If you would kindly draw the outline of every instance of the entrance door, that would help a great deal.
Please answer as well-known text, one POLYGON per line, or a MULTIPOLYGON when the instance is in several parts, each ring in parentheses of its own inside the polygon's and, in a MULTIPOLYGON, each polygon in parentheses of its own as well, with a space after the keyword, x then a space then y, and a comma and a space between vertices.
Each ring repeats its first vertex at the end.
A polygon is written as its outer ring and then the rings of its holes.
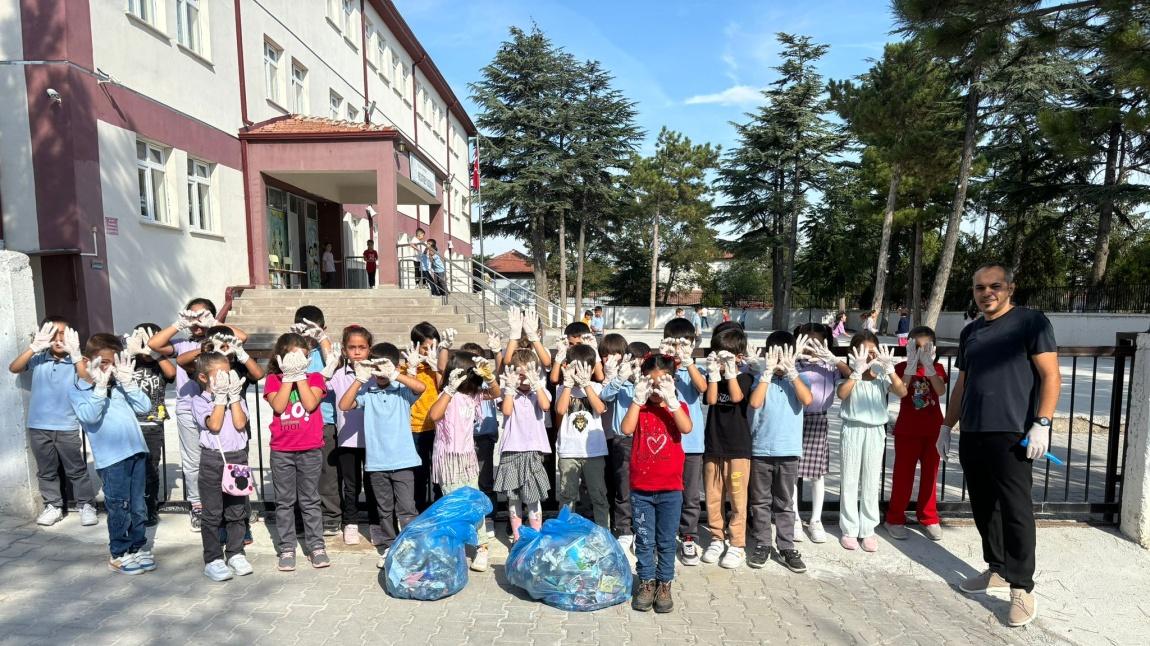
POLYGON ((321 252, 319 248, 318 220, 317 203, 305 200, 305 245, 307 280, 307 287, 313 289, 321 287, 321 252))
POLYGON ((290 286, 290 281, 281 270, 285 268, 285 260, 290 258, 289 231, 287 220, 287 202, 286 195, 283 191, 269 187, 267 193, 268 239, 270 278, 272 287, 282 288, 290 286))
MULTIPOLYGON (((303 263, 301 226, 304 218, 304 200, 296 195, 288 194, 288 213, 287 220, 289 253, 285 261, 285 267, 293 272, 303 272, 303 263)), ((299 273, 289 273, 289 286, 293 288, 302 287, 303 275, 299 273)))

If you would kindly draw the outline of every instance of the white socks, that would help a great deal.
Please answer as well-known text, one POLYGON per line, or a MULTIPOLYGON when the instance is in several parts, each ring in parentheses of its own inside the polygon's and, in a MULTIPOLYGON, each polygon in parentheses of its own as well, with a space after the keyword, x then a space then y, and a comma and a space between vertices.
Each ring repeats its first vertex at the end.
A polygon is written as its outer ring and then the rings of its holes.
MULTIPOLYGON (((812 492, 812 510, 810 518, 811 522, 817 521, 821 521, 825 496, 825 477, 820 477, 816 479, 810 480, 812 492)), ((801 523, 801 517, 797 511, 798 501, 798 486, 796 485, 793 494, 792 505, 796 512, 796 521, 801 523)))

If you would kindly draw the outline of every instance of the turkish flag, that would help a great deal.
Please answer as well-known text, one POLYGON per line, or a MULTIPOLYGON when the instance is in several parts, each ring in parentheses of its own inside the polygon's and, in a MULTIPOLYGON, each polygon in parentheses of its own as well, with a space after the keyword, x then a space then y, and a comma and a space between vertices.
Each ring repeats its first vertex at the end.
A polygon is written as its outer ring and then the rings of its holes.
POLYGON ((471 188, 475 191, 479 191, 480 185, 479 147, 478 137, 475 141, 474 154, 471 175, 471 188))

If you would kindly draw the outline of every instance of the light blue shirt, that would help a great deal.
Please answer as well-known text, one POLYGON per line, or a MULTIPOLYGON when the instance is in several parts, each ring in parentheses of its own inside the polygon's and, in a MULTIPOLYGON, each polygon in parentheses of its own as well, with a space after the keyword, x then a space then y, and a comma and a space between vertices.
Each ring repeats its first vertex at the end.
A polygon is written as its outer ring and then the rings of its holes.
POLYGON ((32 372, 31 390, 27 422, 29 428, 51 431, 75 431, 80 429, 80 424, 69 402, 69 398, 76 376, 75 367, 70 357, 59 359, 54 358, 49 351, 45 350, 34 355, 24 370, 32 372))
MULTIPOLYGON (((327 391, 320 403, 321 413, 325 424, 335 424, 336 420, 335 405, 336 407, 335 393, 329 382, 327 385, 327 391)), ((321 350, 318 346, 309 354, 309 361, 308 372, 321 373, 325 366, 325 361, 321 350)))
POLYGON ((888 377, 884 376, 871 380, 859 379, 855 384, 853 390, 841 404, 840 417, 843 422, 859 426, 884 426, 888 421, 888 394, 891 383, 888 377))
POLYGON ((495 400, 482 399, 480 405, 481 416, 477 422, 474 433, 475 436, 484 435, 497 435, 499 428, 499 421, 497 415, 497 410, 495 400))
POLYGON ((409 387, 396 383, 390 383, 386 389, 375 385, 361 389, 356 397, 357 406, 364 408, 364 437, 366 449, 365 471, 371 472, 396 470, 418 466, 422 463, 416 450, 410 422, 411 406, 419 397, 409 387))
POLYGON ((435 254, 430 256, 431 269, 433 273, 441 273, 445 272, 445 266, 441 256, 439 254, 435 254))
MULTIPOLYGON (((676 370, 675 377, 675 385, 681 401, 686 403, 689 415, 692 422, 692 432, 682 436, 681 445, 685 454, 704 454, 705 442, 705 418, 703 412, 703 393, 699 392, 692 383, 688 368, 681 367, 676 370)), ((695 365, 702 375, 706 378, 706 371, 704 366, 695 365)))
POLYGON ((109 388, 107 397, 97 396, 91 384, 77 378, 74 387, 69 393, 68 400, 85 432, 97 470, 106 468, 136 454, 148 452, 136 415, 147 413, 151 407, 150 398, 139 388, 127 392, 118 384, 109 388))
MULTIPOLYGON (((801 457, 804 407, 799 401, 793 382, 781 376, 776 376, 770 378, 765 401, 755 418, 752 427, 752 455, 758 457, 801 457)), ((810 383, 807 376, 800 374, 799 379, 809 387, 810 383)))
POLYGON ((608 431, 609 436, 622 436, 623 434, 620 429, 622 420, 634 399, 634 384, 628 380, 622 380, 617 377, 604 384, 599 394, 602 401, 611 403, 603 417, 604 428, 608 431))

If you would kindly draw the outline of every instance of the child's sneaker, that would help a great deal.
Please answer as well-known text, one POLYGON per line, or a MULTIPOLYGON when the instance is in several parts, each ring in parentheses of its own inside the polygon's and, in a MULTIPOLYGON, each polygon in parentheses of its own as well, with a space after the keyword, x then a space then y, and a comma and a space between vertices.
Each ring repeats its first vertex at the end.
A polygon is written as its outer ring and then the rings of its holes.
POLYGON ((325 537, 339 536, 340 532, 340 528, 338 523, 334 524, 325 524, 323 528, 322 535, 325 537))
POLYGON ((618 537, 617 541, 625 553, 634 554, 634 545, 635 537, 632 535, 624 535, 618 537))
POLYGON ((729 546, 720 561, 720 566, 726 569, 736 569, 742 566, 745 560, 745 549, 741 547, 729 546))
POLYGON ((360 542, 360 533, 359 535, 358 525, 352 524, 344 526, 343 533, 343 540, 346 545, 358 545, 360 542))
POLYGON ((687 536, 682 540, 680 552, 680 560, 684 566, 697 566, 700 562, 700 558, 699 549, 693 537, 687 536))
POLYGON ((284 552, 279 555, 278 560, 277 567, 279 571, 288 572, 295 571, 296 567, 296 555, 294 551, 290 551, 288 552, 284 552))
POLYGON ((194 533, 200 532, 202 523, 201 516, 201 508, 193 507, 189 507, 189 519, 191 531, 194 533))
POLYGON ((226 564, 236 576, 244 576, 252 574, 253 570, 252 566, 243 553, 233 555, 233 556, 227 560, 226 564))
POLYGON ((135 555, 137 562, 144 572, 150 572, 155 570, 157 566, 156 565, 154 556, 151 550, 139 550, 135 555))
POLYGON ((934 524, 925 525, 921 528, 928 538, 934 541, 940 541, 942 538, 941 524, 934 524))
POLYGON ((61 508, 50 504, 46 504, 42 512, 37 518, 36 523, 42 526, 51 526, 59 522, 63 519, 63 513, 61 508))
POLYGON ((793 542, 798 543, 805 542, 806 538, 803 531, 803 526, 802 522, 797 519, 797 513, 796 516, 796 521, 794 525, 793 538, 793 542))
POLYGON ((482 546, 477 548, 475 555, 470 565, 470 570, 478 572, 483 572, 487 570, 489 565, 488 561, 489 554, 487 546, 482 546))
POLYGON ((875 535, 872 535, 861 539, 861 545, 863 550, 867 552, 873 552, 877 551, 878 547, 877 539, 875 535))
POLYGON ((780 559, 784 566, 794 573, 805 573, 807 569, 806 564, 802 561, 800 551, 793 549, 779 551, 780 559))
POLYGON ((486 531, 488 538, 495 538, 496 536, 494 521, 491 517, 486 517, 484 521, 484 530, 486 531))
POLYGON ((331 563, 330 559, 326 553, 325 549, 321 548, 313 551, 308 557, 312 567, 317 569, 330 567, 331 563))
POLYGON ((856 537, 850 536, 845 536, 845 535, 840 538, 840 544, 844 549, 852 551, 858 549, 858 541, 856 537))
POLYGON ((385 538, 381 528, 379 524, 369 524, 369 536, 372 544, 377 547, 384 544, 385 538))
POLYGON ((770 546, 759 544, 752 549, 750 554, 747 558, 747 566, 758 569, 764 567, 771 557, 772 549, 770 546))
POLYGON ((656 586, 654 601, 654 611, 657 613, 668 613, 672 611, 673 607, 673 602, 671 594, 671 582, 658 582, 656 586))
POLYGON ((893 539, 900 540, 905 540, 908 536, 908 531, 904 524, 897 524, 886 522, 884 526, 887 532, 893 539))
POLYGON ((205 565, 203 572, 206 577, 215 582, 221 582, 229 580, 233 578, 233 574, 223 559, 217 559, 205 565))
POLYGON ((701 558, 702 562, 710 564, 718 562, 723 555, 726 547, 724 541, 717 539, 712 539, 706 549, 703 553, 701 558))
POLYGON ((810 534, 811 542, 819 544, 827 542, 827 535, 820 520, 813 520, 808 526, 808 531, 810 534))
POLYGON ((653 579, 640 582, 637 590, 632 600, 632 608, 637 611, 644 612, 648 611, 653 607, 656 590, 656 583, 653 579))
POLYGON ((96 507, 89 503, 87 503, 80 507, 80 517, 82 526, 93 526, 98 524, 98 516, 96 507))
POLYGON ((136 554, 125 554, 117 558, 113 557, 109 558, 108 566, 111 571, 123 574, 132 575, 144 574, 144 572, 136 558, 136 554))
POLYGON ((379 569, 384 569, 386 565, 386 560, 391 547, 385 549, 379 556, 376 566, 379 569))

